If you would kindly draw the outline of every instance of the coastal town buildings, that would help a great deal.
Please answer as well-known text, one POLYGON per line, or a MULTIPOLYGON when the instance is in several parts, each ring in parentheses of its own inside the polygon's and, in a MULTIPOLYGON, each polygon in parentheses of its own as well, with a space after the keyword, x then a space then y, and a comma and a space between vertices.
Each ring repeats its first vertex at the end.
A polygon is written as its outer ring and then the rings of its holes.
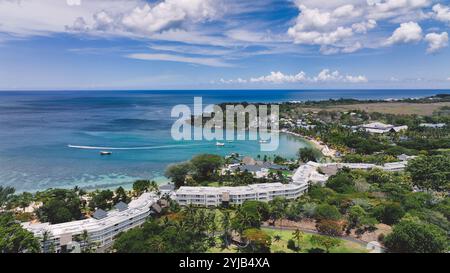
POLYGON ((403 130, 407 130, 409 126, 404 125, 400 126, 396 126, 379 122, 372 122, 374 123, 365 124, 361 126, 362 129, 370 133, 379 134, 381 134, 391 132, 399 132, 403 130))
POLYGON ((444 127, 447 125, 444 123, 435 123, 437 124, 429 123, 422 123, 418 126, 428 128, 439 129, 444 127))
POLYGON ((132 201, 128 204, 120 203, 115 206, 115 209, 108 212, 102 210, 98 210, 94 213, 94 217, 88 219, 58 224, 26 222, 22 224, 24 228, 31 232, 37 237, 41 239, 42 248, 49 249, 51 245, 56 252, 71 252, 72 249, 80 249, 80 241, 76 238, 80 236, 84 233, 87 233, 90 242, 96 245, 97 248, 105 248, 111 245, 115 236, 122 232, 138 226, 142 225, 151 214, 153 207, 157 207, 157 202, 159 198, 153 193, 144 193, 138 198, 132 201), (45 241, 42 238, 47 237, 45 241))

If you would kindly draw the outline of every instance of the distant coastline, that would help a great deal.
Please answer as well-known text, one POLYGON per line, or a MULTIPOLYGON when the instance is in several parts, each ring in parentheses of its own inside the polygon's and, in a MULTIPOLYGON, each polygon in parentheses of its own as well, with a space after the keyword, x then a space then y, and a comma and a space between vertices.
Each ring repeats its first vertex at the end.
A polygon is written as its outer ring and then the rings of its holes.
MULTIPOLYGON (((151 179, 163 177, 163 171, 168 164, 187 160, 200 153, 218 153, 224 156, 235 150, 253 156, 258 155, 258 143, 251 144, 234 142, 235 148, 216 149, 215 145, 206 143, 192 148, 169 148, 179 144, 171 141, 169 131, 173 121, 170 117, 170 109, 177 104, 193 104, 193 96, 202 96, 205 104, 217 104, 229 101, 240 102, 282 103, 297 101, 317 102, 332 99, 384 100, 389 98, 412 97, 423 97, 446 92, 450 94, 450 90, 320 90, 262 90, 256 94, 242 90, 218 90, 200 91, 187 90, 183 91, 91 91, 4 92, 0 92, 0 180, 3 186, 13 186, 19 191, 32 191, 49 188, 69 188, 75 186, 94 188, 129 184, 136 178, 151 179), (168 147, 149 151, 144 150, 116 151, 112 157, 101 158, 96 151, 69 149, 68 144, 97 147, 168 147)), ((276 154, 292 157, 305 142, 284 137, 283 146, 276 154)), ((320 150, 324 147, 316 145, 320 150)))

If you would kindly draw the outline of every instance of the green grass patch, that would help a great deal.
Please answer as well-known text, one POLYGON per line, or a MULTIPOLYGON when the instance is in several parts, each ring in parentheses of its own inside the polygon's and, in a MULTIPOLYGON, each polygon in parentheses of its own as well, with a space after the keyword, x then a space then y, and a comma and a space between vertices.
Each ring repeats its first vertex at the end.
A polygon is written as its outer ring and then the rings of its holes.
MULTIPOLYGON (((272 238, 271 253, 277 252, 294 253, 296 252, 287 248, 287 244, 288 240, 293 239, 292 230, 279 230, 267 229, 263 228, 263 230, 269 234, 272 238), (280 236, 282 238, 278 241, 274 240, 276 235, 280 236)), ((341 240, 341 245, 335 248, 330 250, 331 253, 367 253, 366 249, 360 245, 356 243, 344 240, 341 240)), ((317 248, 317 246, 312 245, 310 240, 312 235, 305 233, 301 241, 299 253, 307 253, 309 249, 317 248)))

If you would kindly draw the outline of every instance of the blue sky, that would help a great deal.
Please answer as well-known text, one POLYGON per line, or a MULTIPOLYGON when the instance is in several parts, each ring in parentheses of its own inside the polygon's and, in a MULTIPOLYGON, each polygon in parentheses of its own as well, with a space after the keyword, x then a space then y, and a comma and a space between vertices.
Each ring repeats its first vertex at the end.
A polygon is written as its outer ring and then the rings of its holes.
POLYGON ((0 0, 0 90, 83 89, 197 89, 320 88, 450 88, 450 50, 448 46, 448 33, 450 29, 450 1, 416 0, 260 0, 256 1, 226 0, 167 0, 155 1, 131 0, 0 0))

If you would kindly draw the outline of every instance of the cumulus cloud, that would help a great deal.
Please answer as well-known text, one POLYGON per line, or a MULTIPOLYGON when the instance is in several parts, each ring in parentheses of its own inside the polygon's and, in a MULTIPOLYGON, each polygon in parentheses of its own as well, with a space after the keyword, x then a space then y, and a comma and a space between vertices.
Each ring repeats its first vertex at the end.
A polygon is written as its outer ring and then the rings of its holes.
POLYGON ((443 22, 450 23, 450 7, 440 4, 435 4, 432 9, 434 13, 433 16, 438 20, 443 22))
POLYGON ((170 41, 190 44, 223 46, 232 49, 252 45, 264 47, 267 54, 307 51, 314 48, 324 55, 356 52, 365 48, 375 49, 380 47, 397 43, 422 40, 422 34, 417 32, 408 34, 405 24, 417 23, 426 18, 450 23, 450 7, 432 0, 294 0, 298 13, 296 18, 285 18, 274 20, 259 17, 258 11, 266 11, 273 6, 273 0, 261 0, 254 3, 238 0, 157 0, 153 1, 141 0, 65 0, 61 1, 47 0, 0 0, 0 32, 22 37, 67 32, 99 37, 116 36, 141 39, 170 41), (402 24, 386 42, 385 38, 398 24, 402 24), (285 28, 285 23, 292 24, 285 28), (283 20, 283 24, 277 25, 283 20))
POLYGON ((142 7, 137 7, 131 12, 125 15, 121 21, 124 26, 128 28, 137 30, 146 33, 151 33, 162 30, 173 24, 187 20, 195 21, 199 22, 213 18, 217 13, 214 4, 214 0, 166 0, 155 5, 146 4, 142 7))
POLYGON ((321 83, 330 82, 353 83, 364 83, 368 82, 367 77, 360 75, 355 76, 353 75, 344 75, 337 71, 332 71, 328 69, 324 69, 315 76, 309 77, 303 70, 296 74, 285 74, 280 71, 273 71, 268 75, 257 77, 253 77, 249 79, 245 79, 239 78, 235 80, 227 80, 221 79, 220 82, 229 84, 242 83, 266 83, 275 84, 298 83, 321 83))
POLYGON ((364 34, 368 32, 368 30, 370 30, 376 27, 377 25, 377 24, 376 20, 372 19, 369 19, 369 20, 353 24, 352 27, 353 30, 357 33, 362 33, 364 34))
POLYGON ((289 83, 302 82, 307 80, 306 74, 302 71, 295 75, 286 75, 279 71, 277 72, 271 72, 270 75, 263 76, 254 78, 252 78, 248 81, 256 83, 258 82, 275 83, 289 83))
POLYGON ((427 53, 433 53, 438 51, 443 48, 448 46, 448 34, 447 32, 443 32, 439 34, 437 33, 430 33, 425 36, 425 39, 428 43, 427 53))
POLYGON ((398 43, 404 43, 417 42, 421 40, 422 38, 422 29, 418 23, 410 21, 412 22, 403 23, 401 24, 386 41, 386 45, 390 45, 398 43))
POLYGON ((432 2, 431 0, 367 0, 367 4, 369 5, 370 9, 369 13, 369 17, 375 19, 385 19, 395 17, 412 18, 416 18, 424 12, 420 9, 430 6, 432 2))
POLYGON ((360 75, 356 76, 348 75, 343 75, 338 71, 332 71, 328 69, 324 69, 316 76, 311 79, 314 82, 338 82, 359 83, 363 83, 368 81, 368 79, 364 76, 360 75))
POLYGON ((240 78, 228 80, 223 79, 222 77, 219 81, 220 83, 227 84, 236 84, 247 83, 248 81, 244 79, 240 78))
POLYGON ((184 24, 195 24, 216 18, 219 14, 218 9, 221 0, 163 0, 151 3, 144 0, 116 0, 112 1, 96 0, 83 1, 77 0, 56 1, 52 0, 29 0, 25 1, 17 0, 0 0, 0 17, 3 21, 0 25, 0 31, 21 35, 44 35, 68 30, 90 32, 91 35, 96 35, 100 31, 107 32, 111 35, 134 36, 143 36, 164 30, 174 26, 178 27, 184 24), (82 19, 85 23, 83 27, 79 28, 82 19))
MULTIPOLYGON (((431 18, 428 11, 432 4, 433 0, 371 0, 363 1, 351 0, 347 1, 335 0, 324 1, 302 0, 294 1, 300 13, 295 21, 294 25, 289 28, 287 33, 292 39, 294 43, 319 46, 321 54, 352 53, 364 48, 376 48, 397 43, 420 41, 422 37, 422 31, 417 22, 421 20, 431 18), (401 24, 388 40, 383 42, 380 35, 368 33, 378 27, 389 30, 393 24, 401 24)), ((443 5, 435 6, 436 14, 439 10, 441 19, 445 13, 443 5)))
POLYGON ((351 37, 353 35, 353 31, 351 27, 342 26, 334 27, 339 18, 345 15, 345 14, 353 11, 353 6, 344 6, 337 9, 332 12, 326 11, 322 11, 316 8, 312 9, 300 4, 299 8, 301 12, 297 18, 295 26, 289 28, 288 35, 292 37, 297 44, 322 45, 327 45, 334 44, 341 41, 345 38, 351 37))

